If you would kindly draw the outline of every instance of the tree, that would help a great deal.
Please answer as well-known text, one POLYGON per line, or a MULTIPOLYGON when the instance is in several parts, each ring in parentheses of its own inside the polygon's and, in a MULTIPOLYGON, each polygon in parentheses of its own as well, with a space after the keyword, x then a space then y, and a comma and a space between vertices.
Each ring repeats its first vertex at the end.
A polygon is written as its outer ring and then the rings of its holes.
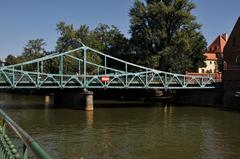
MULTIPOLYGON (((94 47, 94 45, 92 46, 100 51, 112 56, 128 61, 130 59, 126 58, 129 56, 127 56, 129 52, 129 41, 120 31, 115 25, 109 26, 105 24, 99 24, 93 31, 93 36, 96 42, 94 47)), ((122 68, 121 65, 120 65, 113 60, 112 61, 108 60, 107 64, 109 67, 116 68, 122 68)))
POLYGON ((134 5, 130 10, 131 25, 130 26, 130 32, 132 36, 130 40, 131 44, 131 49, 136 51, 138 63, 144 65, 158 69, 168 71, 179 73, 184 73, 185 70, 191 71, 196 69, 205 65, 203 52, 205 51, 206 47, 206 41, 204 37, 200 31, 200 25, 196 22, 196 18, 190 13, 195 7, 193 3, 188 0, 147 0, 144 2, 137 0, 134 5))
MULTIPOLYGON (((45 55, 46 55, 46 51, 44 47, 47 45, 43 39, 35 39, 33 40, 29 40, 23 49, 23 53, 19 56, 8 55, 6 59, 5 60, 9 66, 10 65, 20 63, 27 61, 28 61, 42 57, 45 55)), ((36 70, 36 66, 32 64, 27 64, 29 65, 24 66, 24 70, 28 71, 32 71, 36 70)))
MULTIPOLYGON (((88 45, 94 42, 94 40, 92 37, 92 33, 87 25, 82 25, 77 29, 74 28, 72 24, 70 25, 69 25, 64 22, 59 22, 57 25, 57 30, 60 35, 60 36, 57 41, 56 51, 60 53, 74 49, 81 47, 82 45, 81 43, 88 45)), ((79 63, 80 62, 68 56, 64 56, 64 72, 67 73, 75 73, 80 71, 78 65, 79 63)), ((101 61, 100 57, 95 54, 96 55, 93 55, 88 53, 87 56, 87 60, 92 62, 95 63, 100 63, 101 61)), ((83 51, 77 51, 73 53, 70 55, 73 56, 83 59, 83 51)), ((92 67, 88 67, 88 72, 92 72, 93 68, 92 67)))
MULTIPOLYGON (((44 40, 45 39, 41 39, 37 38, 38 39, 30 40, 28 41, 23 50, 23 51, 22 55, 18 57, 19 61, 19 62, 23 62, 28 61, 42 57, 46 54, 46 52, 45 48, 46 44, 44 40)), ((36 65, 34 64, 29 64, 25 66, 24 65, 24 70, 27 71, 36 71, 36 65)))
POLYGON ((24 50, 22 54, 22 56, 24 59, 25 60, 30 60, 38 58, 44 56, 46 53, 46 51, 44 47, 46 46, 46 44, 43 39, 37 39, 33 40, 29 40, 26 45, 25 44, 24 50))
MULTIPOLYGON (((82 25, 78 28, 74 29, 73 25, 69 25, 64 22, 59 22, 57 25, 57 30, 60 35, 58 39, 56 48, 57 52, 63 52, 77 48, 81 46, 81 42, 88 46, 105 53, 117 57, 119 57, 125 53, 128 49, 128 41, 120 31, 114 26, 109 26, 105 24, 99 24, 96 28, 92 30, 86 25, 82 25)), ((78 67, 77 61, 72 59, 68 57, 65 57, 65 73, 67 68, 71 72, 78 72, 78 67)), ((94 63, 99 64, 103 64, 103 57, 97 56, 99 55, 90 52, 87 56, 87 60, 94 63)), ((72 54, 73 55, 82 58, 82 52, 77 52, 72 54)), ((88 68, 88 72, 92 72, 96 71, 96 68, 89 66, 88 68)), ((117 67, 109 60, 107 66, 112 67, 117 67)))
POLYGON ((18 58, 15 56, 10 54, 10 55, 7 56, 5 60, 6 61, 6 65, 11 65, 19 63, 18 62, 18 58))

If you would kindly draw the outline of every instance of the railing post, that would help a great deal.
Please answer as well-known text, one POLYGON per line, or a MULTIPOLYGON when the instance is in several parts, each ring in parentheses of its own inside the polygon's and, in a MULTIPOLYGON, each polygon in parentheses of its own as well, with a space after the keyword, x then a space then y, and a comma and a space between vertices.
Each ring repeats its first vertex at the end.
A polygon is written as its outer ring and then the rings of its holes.
POLYGON ((78 70, 79 76, 81 73, 81 61, 79 59, 78 63, 79 61, 78 65, 79 64, 78 70))
POLYGON ((87 73, 87 69, 86 71, 87 67, 87 64, 86 66, 87 62, 86 59, 87 61, 87 49, 85 46, 83 50, 84 52, 84 61, 83 59, 84 65, 84 79, 82 80, 84 80, 83 84, 84 86, 84 90, 87 86, 87 77, 86 79, 87 73))
POLYGON ((25 144, 23 144, 23 159, 28 159, 28 150, 25 144))
POLYGON ((167 88, 169 83, 167 81, 167 74, 165 72, 164 79, 164 84, 165 82, 164 86, 166 92, 167 90, 167 88))
POLYGON ((64 67, 63 69, 64 65, 63 62, 64 64, 64 59, 63 55, 61 56, 60 57, 60 62, 59 69, 59 73, 61 77, 60 81, 61 85, 62 88, 63 86, 63 77, 64 67))
POLYGON ((43 61, 41 61, 41 73, 43 73, 43 69, 44 69, 43 65, 43 61))
POLYGON ((183 84, 185 88, 186 86, 186 76, 184 76, 183 79, 183 84))
POLYGON ((39 76, 40 78, 39 74, 40 68, 39 69, 40 65, 38 60, 37 65, 37 86, 39 89, 39 76))
POLYGON ((3 121, 2 126, 3 135, 5 135, 6 131, 6 123, 4 119, 3 119, 2 123, 3 121))
POLYGON ((146 78, 145 76, 145 83, 146 81, 145 86, 147 89, 148 85, 148 70, 146 70, 146 76, 145 74, 146 78))
POLYGON ((128 77, 128 67, 126 62, 125 65, 125 77, 126 75, 125 79, 126 77, 125 82, 125 87, 127 87, 128 77))
POLYGON ((59 70, 59 74, 63 74, 63 56, 64 55, 60 56, 60 61, 59 70))
POLYGON ((104 71, 106 72, 104 72, 106 76, 107 72, 107 68, 106 70, 107 64, 107 59, 105 55, 104 58, 104 71))
POLYGON ((15 67, 13 67, 12 70, 12 87, 15 88, 15 67))

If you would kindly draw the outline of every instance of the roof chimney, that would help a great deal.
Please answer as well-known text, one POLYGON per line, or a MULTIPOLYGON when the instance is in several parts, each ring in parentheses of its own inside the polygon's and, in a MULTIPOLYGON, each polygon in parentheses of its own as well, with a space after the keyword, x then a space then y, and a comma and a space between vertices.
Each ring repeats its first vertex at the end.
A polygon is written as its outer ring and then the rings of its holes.
POLYGON ((223 33, 225 34, 222 34, 222 38, 226 41, 228 40, 228 36, 227 33, 223 33))

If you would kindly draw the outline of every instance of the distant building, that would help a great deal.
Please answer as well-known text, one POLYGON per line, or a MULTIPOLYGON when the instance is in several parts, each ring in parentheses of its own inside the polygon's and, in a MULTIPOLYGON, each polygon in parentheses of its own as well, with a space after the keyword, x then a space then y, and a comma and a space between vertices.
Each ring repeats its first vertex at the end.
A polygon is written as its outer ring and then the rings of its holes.
POLYGON ((1 67, 5 66, 6 62, 4 60, 0 59, 0 67, 1 67))
POLYGON ((240 17, 235 25, 233 30, 226 45, 224 49, 224 54, 225 68, 226 70, 239 69, 240 65, 240 17))
POLYGON ((224 34, 220 35, 215 39, 211 45, 210 44, 207 50, 207 52, 216 53, 217 57, 221 57, 220 56, 222 57, 224 50, 224 48, 228 40, 228 36, 225 32, 224 34))
POLYGON ((222 71, 218 68, 218 60, 222 60, 223 56, 223 51, 228 39, 228 37, 226 33, 225 34, 219 35, 208 48, 206 52, 204 54, 206 57, 206 62, 205 60, 206 66, 207 67, 200 68, 198 69, 198 73, 217 73, 222 71))
POLYGON ((207 52, 205 53, 204 54, 204 55, 206 58, 205 62, 206 66, 207 67, 200 68, 198 69, 198 73, 217 73, 218 71, 217 61, 217 57, 215 53, 207 52))
MULTIPOLYGON (((198 68, 198 71, 196 72, 186 72, 187 75, 194 75, 199 76, 197 75, 206 76, 212 76, 215 80, 217 82, 222 82, 222 68, 219 68, 219 64, 222 63, 223 66, 223 54, 225 46, 228 40, 228 37, 226 33, 223 34, 218 36, 209 46, 204 54, 204 55, 206 58, 205 62, 206 66, 207 67, 198 68)), ((223 67, 222 65, 221 67, 223 67)), ((240 58, 239 59, 240 61, 240 58)))

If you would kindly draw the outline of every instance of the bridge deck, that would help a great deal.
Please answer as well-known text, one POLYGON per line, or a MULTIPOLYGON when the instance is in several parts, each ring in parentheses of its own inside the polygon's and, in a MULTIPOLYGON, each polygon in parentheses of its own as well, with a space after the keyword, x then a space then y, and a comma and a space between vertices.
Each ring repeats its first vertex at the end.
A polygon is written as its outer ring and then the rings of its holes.
POLYGON ((124 61, 100 52, 83 45, 82 47, 62 53, 49 55, 41 58, 14 65, 7 66, 0 68, 0 89, 14 89, 29 88, 33 89, 56 88, 64 89, 62 88, 114 88, 121 89, 125 88, 154 89, 206 89, 215 88, 215 80, 210 76, 202 76, 184 75, 161 71, 145 67, 124 61), (50 66, 49 62, 50 60, 58 63, 58 73, 47 72, 49 71, 45 69, 50 66), (67 58, 71 60, 76 71, 75 73, 71 73, 65 65, 64 60, 67 58), (114 61, 123 66, 119 69, 108 67, 108 61, 114 61), (89 55, 93 57, 98 57, 101 59, 99 63, 94 62, 94 58, 90 59, 88 57, 89 55), (103 77, 108 80, 104 82, 103 77), (93 71, 88 71, 90 67, 93 71))

